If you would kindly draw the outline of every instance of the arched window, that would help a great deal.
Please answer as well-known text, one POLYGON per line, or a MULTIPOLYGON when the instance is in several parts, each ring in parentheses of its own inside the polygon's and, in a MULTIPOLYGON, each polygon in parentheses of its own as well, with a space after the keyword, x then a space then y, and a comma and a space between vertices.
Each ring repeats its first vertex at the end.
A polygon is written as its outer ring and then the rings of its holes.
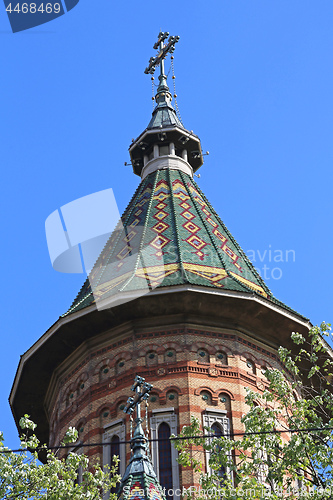
POLYGON ((172 363, 176 362, 176 353, 174 349, 167 349, 164 355, 164 361, 168 363, 172 363))
POLYGON ((77 389, 77 396, 79 397, 82 393, 85 387, 85 385, 82 379, 78 384, 77 389))
MULTIPOLYGON (((151 444, 152 463, 161 485, 166 488, 166 494, 167 500, 171 500, 172 496, 168 495, 168 489, 171 487, 174 492, 180 488, 179 475, 179 465, 177 461, 178 454, 173 443, 169 441, 170 434, 178 434, 178 427, 177 416, 174 412, 174 407, 160 409, 152 409, 152 415, 150 422, 151 436, 153 440, 151 444), (168 482, 165 482, 165 476, 167 476, 168 482), (158 440, 166 437, 166 441, 162 440, 158 440)), ((179 496, 175 494, 174 498, 179 500, 179 496)))
POLYGON ((146 364, 147 366, 156 365, 158 362, 158 358, 157 353, 153 351, 149 351, 146 355, 146 364))
POLYGON ((251 373, 256 374, 256 370, 255 363, 252 361, 248 359, 246 362, 247 369, 251 372, 251 373))
MULTIPOLYGON (((222 410, 210 408, 207 408, 203 416, 203 424, 205 428, 211 429, 211 433, 218 437, 224 436, 229 438, 230 434, 230 424, 229 419, 227 416, 227 410, 222 410)), ((232 481, 232 473, 228 467, 226 471, 224 467, 221 467, 221 470, 216 473, 221 477, 221 485, 228 476, 232 481)), ((209 460, 214 450, 206 450, 206 472, 211 475, 213 472, 209 464, 209 460)), ((228 454, 231 460, 232 456, 228 454)), ((217 447, 216 452, 219 451, 217 447)))
POLYGON ((220 363, 226 365, 228 364, 228 358, 225 352, 220 351, 218 352, 217 352, 215 356, 217 364, 218 363, 220 363))
MULTIPOLYGON (((105 472, 107 472, 112 464, 112 460, 114 455, 118 456, 120 460, 118 467, 118 472, 122 477, 125 473, 126 457, 126 451, 124 442, 126 438, 125 430, 125 425, 123 419, 119 419, 110 423, 105 426, 102 440, 105 444, 103 447, 103 464, 105 467, 105 472)), ((108 491, 103 496, 103 500, 108 500, 110 496, 108 491)), ((111 491, 116 492, 116 488, 111 491)))
POLYGON ((101 382, 106 379, 110 376, 110 369, 108 365, 104 365, 100 370, 99 375, 100 382, 101 382))
POLYGON ((84 422, 82 421, 77 425, 77 429, 79 433, 79 435, 82 435, 84 432, 84 422))
POLYGON ((123 373, 126 369, 126 363, 124 359, 122 359, 117 363, 116 368, 117 375, 118 374, 123 373))
POLYGON ((201 399, 208 405, 212 405, 212 398, 211 394, 207 391, 206 392, 205 390, 200 392, 201 399))
POLYGON ((210 357, 208 353, 205 349, 199 349, 197 353, 197 359, 199 362, 203 362, 208 363, 210 362, 210 357))
POLYGON ((261 367, 261 373, 264 377, 265 375, 265 374, 268 368, 266 368, 268 367, 264 365, 262 366, 261 367))
MULTIPOLYGON (((112 460, 113 456, 118 456, 119 458, 120 452, 120 443, 119 445, 120 440, 118 435, 114 435, 111 440, 111 458, 112 460)), ((118 468, 119 470, 119 465, 118 468)))
POLYGON ((230 399, 229 395, 225 393, 220 393, 219 396, 219 403, 220 407, 229 412, 231 410, 230 399))
POLYGON ((221 437, 222 435, 222 431, 219 425, 220 424, 214 423, 211 428, 212 429, 212 433, 217 437, 221 437))
POLYGON ((158 430, 158 434, 159 444, 158 448, 159 458, 159 478, 162 488, 165 488, 166 499, 171 500, 173 496, 168 495, 168 491, 172 490, 173 486, 172 477, 172 470, 171 447, 171 443, 169 439, 171 434, 170 427, 167 423, 164 422, 160 424, 158 430))
POLYGON ((65 403, 67 409, 70 405, 71 405, 74 400, 74 393, 72 388, 70 389, 68 389, 66 396, 65 403))

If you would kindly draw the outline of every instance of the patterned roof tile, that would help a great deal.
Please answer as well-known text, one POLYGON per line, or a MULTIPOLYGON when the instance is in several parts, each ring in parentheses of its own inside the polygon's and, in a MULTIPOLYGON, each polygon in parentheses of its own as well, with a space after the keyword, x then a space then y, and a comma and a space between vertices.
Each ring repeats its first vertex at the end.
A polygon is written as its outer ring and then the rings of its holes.
POLYGON ((234 291, 254 293, 290 311, 293 311, 273 297, 271 292, 250 261, 216 213, 198 186, 190 176, 178 170, 157 170, 145 178, 138 187, 120 222, 107 243, 85 283, 72 305, 65 315, 75 312, 101 300, 112 298, 123 292, 136 292, 140 295, 154 288, 184 284, 190 284, 234 291))

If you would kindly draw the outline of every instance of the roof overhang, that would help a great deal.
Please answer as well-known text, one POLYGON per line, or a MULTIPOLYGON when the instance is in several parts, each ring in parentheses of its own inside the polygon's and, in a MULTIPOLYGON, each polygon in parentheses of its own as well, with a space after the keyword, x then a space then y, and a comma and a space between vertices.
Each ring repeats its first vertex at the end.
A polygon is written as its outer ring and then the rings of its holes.
POLYGON ((139 137, 133 141, 129 148, 129 152, 133 168, 134 173, 140 176, 143 165, 143 155, 151 153, 154 144, 162 145, 166 143, 174 142, 176 149, 186 149, 189 163, 195 172, 203 163, 203 159, 200 140, 192 131, 188 131, 177 126, 172 125, 170 126, 164 126, 163 128, 145 129, 139 137))
POLYGON ((113 298, 109 303, 99 304, 99 311, 95 304, 79 311, 60 318, 20 359, 9 399, 17 427, 21 416, 27 412, 38 425, 37 434, 41 442, 48 442, 49 433, 47 413, 44 404, 45 398, 53 373, 60 364, 86 341, 122 324, 130 323, 150 328, 189 321, 209 327, 232 328, 258 339, 275 349, 281 345, 291 349, 292 345, 290 337, 291 332, 296 331, 306 336, 311 325, 308 321, 294 313, 283 308, 256 294, 226 291, 191 285, 181 285, 172 287, 158 288, 141 297, 126 295, 113 298))

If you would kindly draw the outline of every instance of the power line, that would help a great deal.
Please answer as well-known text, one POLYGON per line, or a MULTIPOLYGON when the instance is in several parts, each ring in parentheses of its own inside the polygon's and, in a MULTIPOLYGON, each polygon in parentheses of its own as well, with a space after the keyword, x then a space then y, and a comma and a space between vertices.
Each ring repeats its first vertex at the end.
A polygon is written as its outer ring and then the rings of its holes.
MULTIPOLYGON (((275 430, 267 431, 245 432, 234 433, 230 432, 225 435, 219 437, 230 438, 240 436, 263 435, 271 434, 294 433, 302 433, 320 431, 332 431, 333 427, 320 427, 322 428, 312 427, 314 428, 298 429, 293 429, 275 430)), ((0 449, 0 453, 11 453, 28 452, 40 450, 48 450, 71 449, 71 450, 86 447, 111 446, 111 442, 109 443, 101 442, 103 443, 93 443, 85 444, 80 442, 78 443, 72 443, 67 445, 63 445, 48 447, 39 446, 35 449, 29 448, 25 448, 13 450, 7 449, 0 449)), ((147 442, 157 442, 168 441, 187 440, 209 438, 217 438, 216 434, 201 434, 203 435, 185 436, 178 436, 167 438, 156 438, 146 439, 147 442)), ((130 444, 132 440, 125 440, 123 441, 118 441, 117 444, 130 444)))

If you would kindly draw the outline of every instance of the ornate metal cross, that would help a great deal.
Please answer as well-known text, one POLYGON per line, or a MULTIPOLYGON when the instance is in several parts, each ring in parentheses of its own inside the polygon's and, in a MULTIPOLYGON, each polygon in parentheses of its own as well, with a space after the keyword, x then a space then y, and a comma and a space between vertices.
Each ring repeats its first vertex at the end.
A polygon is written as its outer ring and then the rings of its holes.
POLYGON ((133 386, 130 389, 136 393, 134 398, 130 397, 128 398, 127 403, 123 411, 131 416, 136 408, 136 412, 137 410, 136 422, 138 418, 141 422, 140 405, 141 401, 147 400, 150 392, 154 385, 146 383, 144 378, 137 375, 135 378, 133 386))
POLYGON ((154 44, 153 48, 156 50, 160 50, 159 54, 155 57, 150 57, 149 64, 143 73, 153 75, 157 66, 160 65, 160 75, 164 75, 164 59, 168 53, 173 53, 175 49, 175 45, 179 40, 180 36, 170 36, 165 46, 164 42, 169 35, 169 32, 160 32, 158 36, 158 41, 154 44))

